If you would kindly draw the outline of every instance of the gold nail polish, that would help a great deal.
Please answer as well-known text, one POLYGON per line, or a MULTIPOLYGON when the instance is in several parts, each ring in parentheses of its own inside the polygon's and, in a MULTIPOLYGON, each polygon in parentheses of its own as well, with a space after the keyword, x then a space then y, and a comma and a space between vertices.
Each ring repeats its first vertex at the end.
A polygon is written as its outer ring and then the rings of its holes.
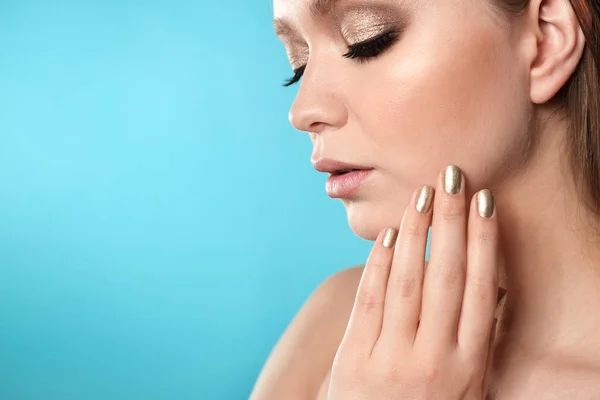
POLYGON ((482 189, 484 190, 479 191, 477 195, 477 206, 479 214, 482 218, 489 218, 493 215, 494 209, 494 200, 491 192, 487 189, 482 189))
POLYGON ((388 228, 385 233, 383 240, 383 246, 387 248, 389 248, 393 247, 396 241, 397 236, 398 232, 397 230, 392 228, 388 228))
POLYGON ((459 194, 461 187, 461 171, 457 166, 451 165, 446 168, 444 174, 444 188, 447 194, 459 194))
POLYGON ((416 204, 416 208, 419 213, 424 214, 428 212, 431 206, 433 194, 433 188, 429 186, 424 186, 420 188, 416 204))

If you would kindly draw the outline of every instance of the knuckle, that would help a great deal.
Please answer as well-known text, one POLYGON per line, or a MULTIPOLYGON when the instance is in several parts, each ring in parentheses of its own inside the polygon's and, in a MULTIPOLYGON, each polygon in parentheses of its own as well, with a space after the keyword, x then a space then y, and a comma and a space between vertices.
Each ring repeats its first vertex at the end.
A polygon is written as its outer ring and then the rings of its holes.
POLYGON ((377 273, 388 271, 386 270, 389 269, 389 265, 390 263, 388 259, 384 257, 380 256, 373 258, 370 263, 372 270, 377 273))
POLYGON ((465 216, 466 211, 465 207, 464 202, 462 202, 457 199, 451 199, 453 200, 447 199, 443 204, 441 208, 441 216, 444 221, 453 221, 457 219, 462 218, 465 216))
POLYGON ((440 378, 441 374, 441 368, 439 363, 429 362, 424 364, 421 368, 421 373, 424 383, 429 385, 434 383, 440 378))
POLYGON ((396 386, 400 386, 405 378, 405 374, 401 371, 400 367, 396 364, 389 364, 383 373, 382 380, 385 385, 396 386))
POLYGON ((448 364, 448 354, 446 349, 435 347, 436 348, 431 348, 424 352, 418 370, 421 377, 420 381, 427 386, 437 382, 445 377, 450 369, 447 368, 448 364))
POLYGON ((483 227, 476 230, 475 235, 475 239, 477 244, 482 245, 488 245, 496 243, 497 237, 497 233, 495 230, 485 227, 483 227))
POLYGON ((397 352, 387 347, 384 349, 380 349, 378 358, 374 372, 379 380, 387 386, 399 386, 402 382, 407 380, 407 374, 410 372, 409 367, 405 361, 397 357, 397 352))
POLYGON ((394 284, 398 293, 399 297, 403 299, 410 298, 417 292, 418 279, 416 277, 408 275, 399 275, 395 280, 394 284))
POLYGON ((442 270, 440 277, 443 284, 450 285, 454 285, 458 283, 462 282, 463 279, 462 268, 449 268, 447 267, 442 270))
POLYGON ((465 272, 465 264, 462 259, 454 261, 441 263, 435 267, 436 274, 443 285, 454 285, 462 282, 464 278, 465 272))
POLYGON ((466 290, 479 302, 487 303, 487 302, 496 297, 496 293, 494 291, 494 286, 491 280, 484 277, 480 275, 471 273, 467 275, 467 281, 466 290))
POLYGON ((368 311, 376 309, 381 306, 382 302, 379 297, 373 293, 369 291, 359 291, 357 295, 356 302, 363 310, 368 311))
POLYGON ((411 221, 406 228, 406 233, 407 237, 412 238, 420 238, 428 234, 429 227, 428 224, 421 221, 411 221))

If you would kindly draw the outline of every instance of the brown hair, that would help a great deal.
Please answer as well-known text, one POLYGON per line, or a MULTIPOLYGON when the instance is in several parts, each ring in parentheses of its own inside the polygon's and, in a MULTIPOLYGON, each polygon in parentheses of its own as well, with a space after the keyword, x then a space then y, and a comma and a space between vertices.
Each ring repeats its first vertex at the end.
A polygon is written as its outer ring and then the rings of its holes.
MULTIPOLYGON (((600 218, 600 0, 570 0, 573 9, 578 19, 586 41, 584 52, 577 68, 568 81, 557 95, 558 100, 568 119, 569 129, 569 134, 567 138, 566 148, 575 183, 582 202, 587 208, 600 218)), ((530 0, 493 0, 500 8, 514 15, 521 15, 527 8, 530 0)))

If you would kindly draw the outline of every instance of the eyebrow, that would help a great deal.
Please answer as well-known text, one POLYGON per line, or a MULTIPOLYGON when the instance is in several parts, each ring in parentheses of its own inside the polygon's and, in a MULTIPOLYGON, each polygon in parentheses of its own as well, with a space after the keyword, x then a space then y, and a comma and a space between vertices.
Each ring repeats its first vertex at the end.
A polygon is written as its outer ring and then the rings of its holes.
POLYGON ((324 15, 330 12, 336 5, 340 0, 313 0, 309 8, 312 15, 316 17, 324 15))
MULTIPOLYGON (((312 0, 309 8, 310 12, 313 17, 317 18, 330 13, 341 0, 312 0)), ((273 20, 276 35, 286 35, 291 33, 293 29, 287 20, 282 18, 276 18, 273 20)))

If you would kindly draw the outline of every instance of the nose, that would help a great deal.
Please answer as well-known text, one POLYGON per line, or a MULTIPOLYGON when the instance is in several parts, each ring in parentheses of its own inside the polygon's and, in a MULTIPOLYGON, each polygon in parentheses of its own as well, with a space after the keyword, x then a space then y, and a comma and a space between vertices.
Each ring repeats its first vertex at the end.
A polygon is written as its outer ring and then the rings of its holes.
POLYGON ((324 67, 317 70, 315 64, 308 64, 303 75, 297 95, 293 103, 289 113, 289 120, 293 127, 300 131, 317 134, 330 129, 336 130, 347 124, 348 112, 343 97, 334 73, 330 68, 324 67))

